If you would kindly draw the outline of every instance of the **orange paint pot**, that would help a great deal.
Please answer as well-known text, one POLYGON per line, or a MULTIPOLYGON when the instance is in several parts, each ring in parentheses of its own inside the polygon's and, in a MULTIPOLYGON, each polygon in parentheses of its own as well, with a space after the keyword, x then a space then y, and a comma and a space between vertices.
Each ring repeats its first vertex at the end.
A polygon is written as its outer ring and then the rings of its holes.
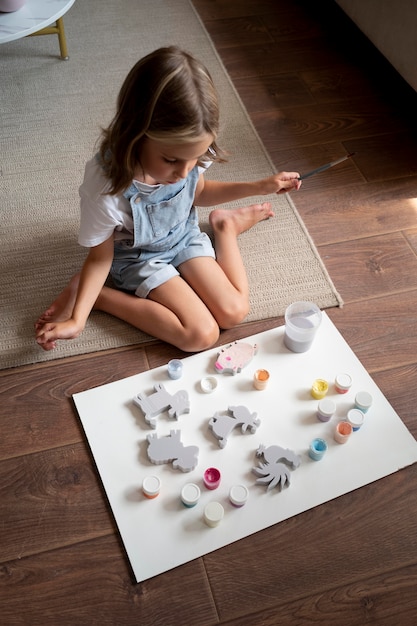
POLYGON ((337 424, 335 431, 334 438, 337 443, 343 444, 347 442, 349 438, 353 431, 352 425, 346 421, 342 421, 337 424))
POLYGON ((253 383, 255 389, 260 390, 264 390, 266 387, 270 377, 270 375, 268 371, 264 369, 259 369, 255 371, 253 383))

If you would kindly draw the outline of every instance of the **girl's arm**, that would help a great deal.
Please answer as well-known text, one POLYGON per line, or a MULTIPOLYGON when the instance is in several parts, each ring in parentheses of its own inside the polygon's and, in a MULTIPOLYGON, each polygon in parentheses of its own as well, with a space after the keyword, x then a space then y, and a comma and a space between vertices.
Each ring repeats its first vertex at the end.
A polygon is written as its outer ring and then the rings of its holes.
POLYGON ((54 342, 59 339, 70 339, 78 337, 84 328, 89 315, 109 273, 114 253, 114 240, 112 235, 108 240, 90 249, 82 268, 72 313, 67 320, 47 320, 37 328, 36 339, 39 344, 46 349, 53 346, 54 342))
POLYGON ((283 193, 299 189, 301 185, 298 172, 280 172, 267 178, 250 182, 224 182, 209 180, 205 179, 203 173, 200 177, 195 196, 195 204, 201 206, 212 206, 253 196, 275 194, 283 193))

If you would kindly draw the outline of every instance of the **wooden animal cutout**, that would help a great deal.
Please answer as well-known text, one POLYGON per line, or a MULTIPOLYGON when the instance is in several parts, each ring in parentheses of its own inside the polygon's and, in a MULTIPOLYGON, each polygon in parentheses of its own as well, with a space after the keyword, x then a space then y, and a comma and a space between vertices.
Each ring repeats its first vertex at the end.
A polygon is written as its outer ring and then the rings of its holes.
POLYGON ((149 460, 155 464, 162 464, 172 462, 173 468, 178 469, 184 472, 188 472, 194 470, 198 463, 198 456, 199 448, 196 446, 184 446, 180 439, 181 435, 181 431, 177 430, 172 430, 168 436, 158 438, 157 434, 150 434, 147 438, 149 444, 147 452, 149 460))
POLYGON ((253 473, 260 477, 256 481, 257 484, 267 484, 268 491, 279 485, 281 489, 286 485, 290 485, 290 473, 289 468, 296 469, 301 464, 301 458, 289 449, 285 449, 279 446, 275 445, 267 447, 260 445, 255 456, 263 456, 265 463, 259 463, 258 467, 253 468, 253 473))
POLYGON ((183 390, 177 392, 173 395, 169 394, 162 383, 154 384, 154 393, 147 396, 141 393, 133 398, 133 403, 143 411, 146 421, 152 428, 156 428, 156 421, 155 417, 167 410, 170 418, 178 420, 179 415, 190 412, 190 404, 187 391, 183 390))
POLYGON ((228 437, 234 428, 241 425, 241 432, 245 433, 248 428, 253 434, 260 424, 260 420, 257 416, 257 413, 252 413, 244 406, 230 406, 227 413, 216 412, 215 414, 209 423, 209 427, 218 441, 220 447, 224 448, 227 442, 228 437))
POLYGON ((215 364, 215 368, 219 373, 236 375, 235 374, 240 372, 251 360, 257 352, 257 344, 253 345, 246 343, 236 341, 220 351, 218 354, 215 364))

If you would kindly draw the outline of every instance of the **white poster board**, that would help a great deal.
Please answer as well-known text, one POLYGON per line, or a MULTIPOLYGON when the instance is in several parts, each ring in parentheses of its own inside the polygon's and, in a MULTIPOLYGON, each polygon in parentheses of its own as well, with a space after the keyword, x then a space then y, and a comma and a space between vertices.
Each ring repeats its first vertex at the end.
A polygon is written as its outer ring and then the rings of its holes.
POLYGON ((74 400, 137 581, 147 579, 395 472, 417 461, 417 443, 328 317, 324 312, 323 321, 312 347, 307 353, 291 353, 283 344, 284 326, 245 338, 242 342, 258 346, 257 353, 241 372, 234 375, 217 373, 213 368, 219 349, 209 350, 183 359, 183 376, 177 380, 170 379, 164 366, 74 395, 74 400), (267 447, 274 445, 290 450, 301 458, 300 467, 290 470, 290 486, 271 488, 256 483, 257 477, 252 470, 264 459, 255 455, 260 445, 267 447), (173 467, 172 463, 152 464, 147 456, 148 434, 167 437, 172 430, 179 430, 183 446, 199 446, 198 466, 187 473, 173 467), (171 395, 181 390, 187 390, 191 411, 172 420, 165 411, 156 417, 157 426, 153 430, 145 420, 143 411, 131 401, 139 393, 150 396, 160 382, 171 395), (248 428, 244 434, 238 426, 231 432, 223 449, 209 427, 209 422, 216 412, 227 413, 228 407, 240 405, 257 414, 261 425, 253 432, 248 428), (373 403, 360 430, 353 432, 346 444, 336 443, 333 436, 336 424, 346 416, 358 391, 367 391, 372 395, 373 403), (310 393, 312 383, 317 377, 329 381, 328 397, 336 401, 336 414, 327 422, 319 421, 316 414, 318 402, 310 393), (224 518, 216 528, 209 527, 203 520, 204 506, 213 500, 224 506, 224 518), (189 481, 201 487, 201 499, 194 508, 185 508, 180 499, 181 489, 189 481), (230 504, 229 489, 240 482, 249 489, 249 498, 245 506, 238 508, 230 504), (148 475, 157 475, 161 481, 161 492, 155 499, 147 499, 142 492, 142 481, 148 475), (221 485, 215 490, 205 489, 202 479, 205 469, 215 467, 221 471, 221 485), (310 442, 317 437, 325 439, 329 448, 320 461, 313 461, 308 454, 310 442), (354 381, 350 391, 343 395, 336 392, 333 384, 336 374, 348 372, 354 381), (266 369, 271 373, 267 388, 261 391, 254 389, 253 378, 256 369, 266 369), (202 393, 200 379, 213 375, 219 384, 213 393, 202 393))

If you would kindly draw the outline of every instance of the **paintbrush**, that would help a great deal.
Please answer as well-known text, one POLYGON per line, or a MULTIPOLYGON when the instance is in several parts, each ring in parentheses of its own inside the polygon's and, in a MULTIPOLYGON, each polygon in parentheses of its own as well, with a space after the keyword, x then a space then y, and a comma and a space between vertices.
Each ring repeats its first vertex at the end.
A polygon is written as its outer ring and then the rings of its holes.
POLYGON ((322 166, 315 169, 299 177, 298 180, 303 180, 316 174, 324 171, 350 158, 356 154, 356 153, 353 152, 346 155, 340 158, 322 166))

